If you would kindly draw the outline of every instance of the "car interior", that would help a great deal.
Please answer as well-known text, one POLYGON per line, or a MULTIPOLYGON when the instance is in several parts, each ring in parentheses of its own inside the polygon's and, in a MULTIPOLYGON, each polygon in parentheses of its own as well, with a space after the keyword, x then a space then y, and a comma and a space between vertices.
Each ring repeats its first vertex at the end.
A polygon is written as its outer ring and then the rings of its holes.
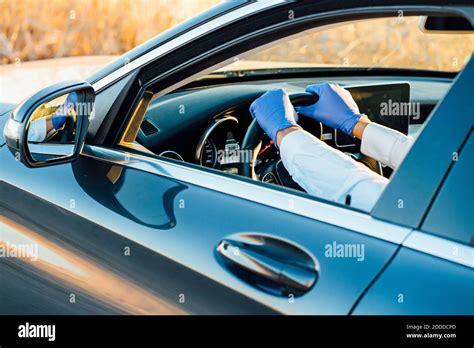
MULTIPOLYGON (((469 59, 474 46, 473 34, 444 30, 437 34, 432 22, 423 17, 373 19, 341 24, 335 28, 307 32, 269 47, 263 47, 244 56, 235 57, 230 64, 208 73, 165 95, 145 93, 147 107, 136 135, 135 145, 144 152, 213 169, 222 172, 248 177, 259 181, 303 191, 293 180, 281 161, 278 149, 262 131, 249 112, 249 105, 265 92, 275 88, 285 88, 294 106, 311 104, 317 100, 317 96, 305 93, 305 87, 312 84, 327 82, 337 83, 349 90, 360 109, 371 120, 416 138, 430 114, 449 89, 457 73, 469 59), (450 44, 444 57, 429 55, 432 45, 445 45, 449 40, 450 44), (367 36, 371 30, 377 30, 377 43, 367 36), (332 41, 331 36, 348 37, 347 42, 332 41), (322 59, 319 52, 326 49, 327 53, 322 59), (426 23, 431 25, 430 31, 426 27, 426 23), (416 59, 404 59, 416 55, 416 59)), ((380 175, 390 178, 393 170, 360 153, 360 141, 316 121, 300 116, 298 122, 304 129, 334 148, 361 162, 380 175)))

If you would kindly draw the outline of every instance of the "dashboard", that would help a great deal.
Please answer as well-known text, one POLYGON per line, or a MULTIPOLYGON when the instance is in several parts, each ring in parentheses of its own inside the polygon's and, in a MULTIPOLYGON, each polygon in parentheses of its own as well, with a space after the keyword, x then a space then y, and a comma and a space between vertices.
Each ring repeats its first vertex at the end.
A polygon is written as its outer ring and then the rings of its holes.
MULTIPOLYGON (((252 120, 249 110, 250 103, 271 88, 284 88, 289 95, 302 93, 307 85, 324 81, 316 79, 298 79, 289 81, 265 81, 238 83, 180 90, 155 99, 151 102, 140 128, 137 141, 155 154, 234 174, 241 174, 241 165, 247 153, 240 151, 246 132, 252 120)), ((340 84, 349 90, 357 103, 361 112, 366 114, 373 121, 414 136, 435 106, 443 97, 451 85, 452 80, 447 78, 417 78, 405 79, 385 77, 381 78, 364 78, 326 79, 340 84), (405 106, 404 113, 396 107, 405 106)), ((360 142, 355 139, 308 118, 299 117, 298 124, 311 133, 328 144, 356 158, 360 157, 360 142)), ((255 171, 261 181, 275 182, 274 178, 267 176, 265 169, 279 160, 279 151, 265 135, 254 162, 255 171)), ((389 176, 391 172, 387 168, 382 174, 389 176)))

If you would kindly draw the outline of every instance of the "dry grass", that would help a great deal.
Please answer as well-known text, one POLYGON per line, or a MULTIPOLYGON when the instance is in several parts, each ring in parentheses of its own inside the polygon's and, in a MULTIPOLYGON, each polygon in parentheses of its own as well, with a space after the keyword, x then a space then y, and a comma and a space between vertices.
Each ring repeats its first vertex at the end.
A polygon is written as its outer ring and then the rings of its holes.
MULTIPOLYGON (((97 55, 116 55, 121 54, 194 14, 218 2, 218 0, 0 0, 0 62, 5 65, 19 60, 25 61, 68 56, 97 55)), ((252 59, 267 60, 322 63, 342 65, 428 68, 442 70, 459 70, 474 49, 474 35, 424 35, 418 30, 416 18, 391 18, 347 25, 320 33, 316 33, 264 51, 251 57, 252 59)))
POLYGON ((0 63, 7 64, 19 60, 26 61, 58 57, 89 55, 115 55, 123 53, 172 26, 218 2, 218 0, 61 0, 0 0, 0 63))
POLYGON ((389 67, 405 67, 436 70, 457 71, 461 69, 474 50, 474 35, 432 34, 425 34, 418 29, 418 17, 400 17, 369 20, 345 25, 320 32, 315 32, 273 47, 253 55, 251 59, 262 60, 279 60, 284 56, 286 61, 325 64, 332 64, 340 66, 389 67))

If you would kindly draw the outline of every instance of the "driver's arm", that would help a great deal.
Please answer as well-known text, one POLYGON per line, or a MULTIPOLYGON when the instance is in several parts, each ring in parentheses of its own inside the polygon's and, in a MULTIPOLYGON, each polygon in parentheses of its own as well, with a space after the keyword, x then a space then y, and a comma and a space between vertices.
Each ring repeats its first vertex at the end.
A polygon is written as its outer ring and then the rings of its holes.
POLYGON ((310 194, 331 201, 348 205, 366 211, 370 211, 388 183, 387 179, 375 173, 364 165, 356 161, 339 151, 332 148, 298 126, 292 126, 278 132, 277 139, 280 149, 281 158, 285 167, 296 182, 310 194))
POLYGON ((388 183, 387 179, 373 172, 368 168, 342 153, 333 149, 309 133, 301 129, 296 123, 296 113, 285 91, 281 89, 276 89, 267 92, 251 104, 250 111, 264 131, 274 142, 280 146, 280 152, 283 163, 295 181, 309 193, 318 197, 342 204, 346 204, 369 212, 388 183))
POLYGON ((50 117, 42 117, 31 122, 28 129, 28 134, 27 138, 29 142, 43 142, 46 138, 49 133, 53 128, 52 121, 50 117))
POLYGON ((361 118, 354 128, 353 135, 361 140, 361 152, 390 167, 393 169, 397 169, 403 160, 413 144, 414 138, 410 136, 407 136, 397 131, 379 124, 370 122, 367 118, 361 118))
POLYGON ((351 136, 355 136, 362 141, 361 148, 361 152, 390 167, 396 169, 402 161, 414 142, 414 139, 394 130, 375 123, 370 123, 369 119, 361 114, 357 105, 349 92, 337 84, 331 83, 321 83, 308 86, 305 91, 319 96, 320 100, 310 105, 295 108, 303 115, 314 119, 327 125, 332 128, 335 128, 351 136))

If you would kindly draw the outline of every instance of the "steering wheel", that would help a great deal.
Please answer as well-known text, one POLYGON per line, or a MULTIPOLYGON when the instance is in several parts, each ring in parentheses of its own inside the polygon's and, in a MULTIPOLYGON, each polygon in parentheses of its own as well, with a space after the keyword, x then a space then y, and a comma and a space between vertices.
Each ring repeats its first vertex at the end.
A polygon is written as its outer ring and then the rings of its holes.
MULTIPOLYGON (((262 142, 262 140, 264 133, 257 121, 257 119, 253 119, 253 120, 248 128, 242 144, 243 153, 251 153, 253 156, 242 156, 244 157, 242 165, 242 175, 257 180, 257 178, 254 167, 262 142)), ((289 96, 290 100, 293 105, 304 106, 312 104, 318 101, 319 97, 317 95, 304 92, 300 93, 296 93, 289 96)), ((283 166, 275 166, 275 170, 285 170, 283 166)))

